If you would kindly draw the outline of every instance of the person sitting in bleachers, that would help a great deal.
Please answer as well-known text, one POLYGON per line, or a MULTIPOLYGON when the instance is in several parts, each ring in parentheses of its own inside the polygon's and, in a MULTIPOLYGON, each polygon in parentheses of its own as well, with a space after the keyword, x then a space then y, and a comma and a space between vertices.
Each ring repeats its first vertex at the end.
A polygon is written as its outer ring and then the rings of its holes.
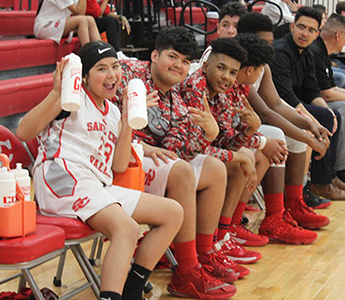
POLYGON ((87 0, 87 5, 85 14, 94 17, 97 27, 100 33, 106 32, 107 42, 112 45, 116 51, 119 60, 124 59, 134 59, 128 57, 120 50, 119 37, 120 32, 119 27, 121 23, 122 29, 126 29, 128 36, 131 32, 131 27, 126 17, 115 13, 110 11, 108 4, 108 0, 104 0, 99 3, 97 0, 87 0))
POLYGON ((85 16, 86 6, 86 0, 43 0, 38 10, 34 25, 34 35, 40 39, 51 39, 59 44, 63 36, 68 36, 71 41, 74 32, 77 32, 81 46, 91 41, 96 41, 101 39, 94 19, 90 16, 85 16))
POLYGON ((273 24, 277 26, 274 34, 275 40, 283 36, 289 32, 289 26, 294 20, 294 14, 298 8, 298 3, 296 3, 291 0, 269 0, 276 4, 266 3, 262 10, 262 14, 267 15, 271 20, 273 24), (282 13, 282 21, 277 24, 280 18, 281 12, 277 6, 281 7, 282 13))

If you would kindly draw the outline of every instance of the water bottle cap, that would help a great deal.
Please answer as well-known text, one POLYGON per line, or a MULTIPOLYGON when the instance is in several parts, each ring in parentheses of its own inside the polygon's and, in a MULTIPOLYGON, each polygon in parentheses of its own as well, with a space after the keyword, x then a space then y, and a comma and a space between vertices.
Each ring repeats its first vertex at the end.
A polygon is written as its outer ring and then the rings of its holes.
POLYGON ((16 163, 16 169, 18 170, 22 170, 22 163, 16 163))

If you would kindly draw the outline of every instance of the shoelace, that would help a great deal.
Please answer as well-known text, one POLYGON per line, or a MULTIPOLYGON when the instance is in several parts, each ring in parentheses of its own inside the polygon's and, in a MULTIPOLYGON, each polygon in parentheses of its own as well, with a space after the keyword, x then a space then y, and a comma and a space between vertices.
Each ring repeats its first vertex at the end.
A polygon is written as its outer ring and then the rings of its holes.
POLYGON ((200 275, 202 278, 203 288, 204 286, 205 291, 206 291, 208 286, 216 281, 219 281, 215 278, 210 276, 206 271, 212 273, 214 269, 213 268, 213 267, 207 265, 203 265, 200 269, 200 275))
POLYGON ((315 215, 316 215, 316 214, 312 208, 306 205, 306 204, 303 199, 299 198, 298 203, 298 204, 302 211, 305 210, 315 215))
POLYGON ((238 227, 251 235, 254 235, 254 233, 245 226, 245 223, 244 225, 241 221, 241 223, 234 225, 237 227, 238 227))
POLYGON ((286 209, 283 213, 283 220, 287 223, 291 224, 292 226, 298 228, 302 228, 300 227, 299 227, 297 222, 295 221, 287 210, 286 209))
POLYGON ((234 238, 230 236, 229 240, 225 241, 224 242, 223 247, 224 245, 227 249, 231 250, 232 249, 239 249, 243 250, 243 248, 234 238))
POLYGON ((223 253, 219 251, 220 252, 216 252, 215 255, 214 254, 216 260, 220 263, 226 267, 230 267, 230 268, 234 266, 235 264, 236 266, 236 263, 229 259, 224 255, 223 254, 223 253))

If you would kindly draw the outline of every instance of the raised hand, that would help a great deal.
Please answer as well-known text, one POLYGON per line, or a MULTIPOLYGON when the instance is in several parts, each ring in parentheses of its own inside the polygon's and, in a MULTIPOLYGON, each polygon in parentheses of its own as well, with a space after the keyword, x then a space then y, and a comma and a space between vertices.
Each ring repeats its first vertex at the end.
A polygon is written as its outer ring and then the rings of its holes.
POLYGON ((64 68, 67 64, 69 60, 70 59, 66 59, 62 58, 61 61, 56 63, 56 69, 53 73, 54 84, 53 91, 57 94, 61 96, 61 89, 62 77, 62 73, 64 68))
POLYGON ((261 125, 261 121, 259 117, 255 112, 244 95, 241 95, 242 102, 244 103, 245 108, 242 109, 237 107, 231 107, 231 110, 238 114, 239 114, 241 122, 242 122, 248 125, 248 126, 245 131, 245 135, 250 136, 254 134, 260 126, 261 125))
POLYGON ((212 141, 216 138, 219 132, 219 128, 218 125, 211 112, 210 109, 206 95, 203 95, 205 110, 203 111, 193 107, 188 107, 189 110, 196 125, 200 126, 205 132, 205 136, 207 140, 212 141))
POLYGON ((158 95, 158 91, 156 91, 158 90, 154 91, 146 96, 146 99, 147 107, 157 106, 158 104, 159 99, 160 99, 158 95))

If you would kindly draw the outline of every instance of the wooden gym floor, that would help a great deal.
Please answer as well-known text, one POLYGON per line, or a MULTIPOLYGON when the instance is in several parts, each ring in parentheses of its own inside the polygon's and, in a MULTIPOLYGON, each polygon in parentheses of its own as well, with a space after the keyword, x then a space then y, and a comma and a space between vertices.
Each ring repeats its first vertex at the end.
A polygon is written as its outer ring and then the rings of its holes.
MULTIPOLYGON (((251 272, 247 277, 236 282, 237 292, 231 299, 236 300, 281 300, 285 299, 294 300, 345 300, 345 203, 339 202, 333 202, 329 208, 317 212, 328 216, 331 220, 330 225, 322 230, 318 230, 319 237, 312 245, 302 246, 279 244, 270 244, 263 247, 251 248, 262 253, 263 257, 260 261, 252 265, 245 265, 250 268, 251 272)), ((83 280, 81 273, 72 255, 68 252, 63 277, 63 286, 59 288, 54 287, 52 282, 57 266, 57 258, 33 270, 33 274, 41 288, 48 287, 54 290, 59 294, 72 289, 83 280)), ((155 270, 151 276, 150 281, 154 287, 153 291, 145 296, 148 300, 176 300, 181 298, 170 297, 165 289, 171 274, 170 270, 155 270)), ((256 231, 263 217, 263 212, 245 212, 250 221, 250 228, 256 231)), ((90 288, 72 299, 91 300, 95 298, 90 288)), ((17 284, 16 280, 0 286, 0 291, 15 291, 17 284)), ((8 271, 0 271, 0 280, 15 273, 8 271)), ((84 248, 89 254, 90 244, 84 244, 84 248)), ((96 266, 97 272, 100 272, 100 268, 96 266)))

